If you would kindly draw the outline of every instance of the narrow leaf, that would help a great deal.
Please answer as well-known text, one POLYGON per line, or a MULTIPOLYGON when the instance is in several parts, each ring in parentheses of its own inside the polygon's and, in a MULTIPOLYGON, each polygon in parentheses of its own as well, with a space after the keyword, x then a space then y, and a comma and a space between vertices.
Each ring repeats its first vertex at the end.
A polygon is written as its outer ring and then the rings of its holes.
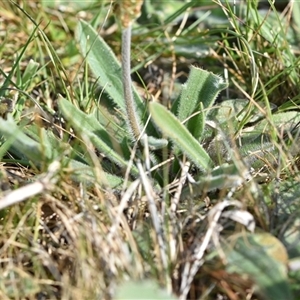
MULTIPOLYGON (((92 27, 86 22, 80 19, 76 33, 76 37, 80 45, 81 51, 84 57, 86 57, 87 61, 99 84, 103 87, 105 92, 111 97, 111 100, 121 108, 124 113, 126 113, 124 97, 123 93, 122 74, 121 66, 111 49, 92 27)), ((133 85, 132 87, 134 99, 136 102, 139 116, 141 117, 144 112, 145 107, 142 100, 133 85)))
POLYGON ((17 152, 28 158, 34 162, 41 162, 41 158, 51 159, 52 153, 52 149, 45 147, 40 143, 34 140, 25 134, 16 124, 11 116, 12 115, 8 115, 8 119, 6 120, 0 118, 0 132, 12 146, 17 152))
POLYGON ((192 66, 191 69, 188 80, 183 87, 177 114, 180 121, 183 121, 191 116, 193 113, 197 112, 199 113, 194 116, 187 122, 186 126, 195 138, 201 138, 203 131, 205 122, 205 118, 208 112, 208 108, 212 106, 219 92, 224 89, 227 85, 222 78, 212 73, 196 67, 192 66))
POLYGON ((165 136, 171 140, 179 149, 191 159, 194 164, 198 166, 201 170, 207 171, 211 168, 212 162, 210 158, 206 152, 195 138, 190 133, 185 126, 183 126, 177 118, 163 106, 159 103, 151 102, 149 106, 152 117, 154 121, 165 136))
MULTIPOLYGON (((26 129, 28 133, 36 137, 36 139, 40 138, 39 142, 26 135, 15 123, 11 116, 8 114, 8 120, 0 119, 0 132, 5 138, 8 145, 13 148, 12 150, 19 156, 30 160, 38 165, 44 160, 49 161, 59 154, 55 145, 57 146, 58 142, 52 141, 53 137, 49 137, 47 132, 42 128, 41 137, 34 135, 34 129, 30 132, 26 129)), ((64 157, 62 160, 62 164, 70 165, 73 173, 72 178, 76 181, 85 182, 88 184, 93 183, 95 178, 92 167, 68 157, 64 157)), ((124 181, 120 178, 111 174, 103 173, 106 178, 105 182, 112 188, 116 188, 121 186, 124 181)))
POLYGON ((28 64, 27 64, 26 68, 22 77, 22 86, 24 90, 25 90, 28 85, 29 85, 31 80, 35 75, 39 67, 39 63, 36 62, 31 59, 30 60, 28 64))
MULTIPOLYGON (((71 168, 72 172, 71 178, 76 182, 80 182, 83 183, 83 182, 88 186, 95 183, 95 175, 92 167, 73 159, 64 158, 63 162, 68 164, 71 168)), ((103 172, 103 180, 101 181, 101 185, 104 186, 108 186, 113 189, 116 189, 122 187, 123 183, 123 179, 115 175, 110 174, 105 172, 103 172)))
POLYGON ((260 122, 255 126, 255 130, 260 131, 264 131, 268 132, 273 124, 275 126, 282 131, 282 130, 289 131, 293 129, 297 126, 300 121, 300 116, 298 111, 288 111, 286 112, 282 112, 276 113, 272 115, 272 119, 270 121, 266 119, 265 119, 260 122), (269 122, 271 121, 272 123, 269 122))
MULTIPOLYGON (((88 115, 81 111, 66 99, 60 98, 58 104, 59 102, 59 107, 63 115, 74 128, 78 132, 81 134, 85 134, 92 142, 96 148, 104 154, 109 159, 120 167, 127 168, 128 162, 119 154, 114 150, 116 145, 119 145, 119 142, 109 135, 105 127, 102 126, 93 115, 88 115)), ((134 176, 138 175, 138 170, 134 167, 132 167, 131 171, 134 176)))
POLYGON ((119 300, 124 299, 128 299, 132 300, 136 299, 145 299, 166 300, 175 300, 176 298, 168 293, 166 289, 164 289, 160 288, 158 284, 155 281, 151 280, 146 280, 138 282, 132 281, 133 280, 122 283, 117 290, 117 294, 115 299, 119 300))

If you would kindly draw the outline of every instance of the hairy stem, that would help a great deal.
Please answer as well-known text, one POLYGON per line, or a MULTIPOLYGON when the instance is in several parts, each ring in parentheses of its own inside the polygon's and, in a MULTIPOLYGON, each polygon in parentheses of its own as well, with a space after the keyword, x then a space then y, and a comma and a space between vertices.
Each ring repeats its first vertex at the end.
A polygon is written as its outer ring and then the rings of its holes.
POLYGON ((133 97, 132 87, 131 72, 131 66, 130 62, 131 56, 131 29, 132 31, 131 25, 122 30, 122 75, 124 94, 126 107, 126 111, 129 125, 131 129, 134 139, 139 140, 141 132, 139 119, 137 114, 133 97))

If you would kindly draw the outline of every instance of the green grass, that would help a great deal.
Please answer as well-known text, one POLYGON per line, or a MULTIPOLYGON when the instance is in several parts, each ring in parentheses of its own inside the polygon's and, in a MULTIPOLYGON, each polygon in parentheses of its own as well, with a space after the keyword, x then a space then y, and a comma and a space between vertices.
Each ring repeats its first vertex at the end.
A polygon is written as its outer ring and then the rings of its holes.
POLYGON ((135 299, 197 299, 264 300, 298 299, 300 295, 299 258, 300 163, 299 58, 300 4, 294 1, 289 4, 248 1, 241 1, 236 5, 230 1, 163 1, 145 0, 141 16, 133 21, 131 45, 131 73, 133 80, 133 105, 142 136, 134 136, 124 95, 121 63, 122 33, 119 10, 113 2, 96 0, 87 2, 45 1, 2 2, 0 32, 2 42, 0 48, 0 156, 1 160, 0 179, 0 299, 135 299))

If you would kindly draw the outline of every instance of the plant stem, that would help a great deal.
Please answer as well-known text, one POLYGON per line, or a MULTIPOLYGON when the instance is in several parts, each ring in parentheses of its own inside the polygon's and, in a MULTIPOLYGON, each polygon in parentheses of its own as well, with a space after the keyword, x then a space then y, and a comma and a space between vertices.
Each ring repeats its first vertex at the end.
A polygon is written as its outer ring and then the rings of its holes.
POLYGON ((133 95, 132 89, 131 70, 131 66, 130 62, 131 56, 131 34, 132 28, 130 24, 129 26, 122 29, 122 50, 121 54, 122 58, 122 76, 124 93, 128 122, 132 132, 134 140, 139 140, 141 133, 140 124, 136 110, 133 95))

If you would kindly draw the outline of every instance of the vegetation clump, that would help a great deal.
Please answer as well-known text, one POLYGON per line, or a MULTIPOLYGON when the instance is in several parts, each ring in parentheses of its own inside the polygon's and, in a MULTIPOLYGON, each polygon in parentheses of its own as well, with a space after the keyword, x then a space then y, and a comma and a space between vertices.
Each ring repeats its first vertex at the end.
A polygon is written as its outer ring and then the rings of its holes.
POLYGON ((0 227, 0 299, 166 299, 291 300, 300 298, 299 191, 300 120, 299 107, 299 57, 300 3, 292 1, 279 6, 270 1, 210 1, 94 0, 88 2, 44 1, 7 1, 2 4, 0 31, 2 38, 0 76, 0 227))

